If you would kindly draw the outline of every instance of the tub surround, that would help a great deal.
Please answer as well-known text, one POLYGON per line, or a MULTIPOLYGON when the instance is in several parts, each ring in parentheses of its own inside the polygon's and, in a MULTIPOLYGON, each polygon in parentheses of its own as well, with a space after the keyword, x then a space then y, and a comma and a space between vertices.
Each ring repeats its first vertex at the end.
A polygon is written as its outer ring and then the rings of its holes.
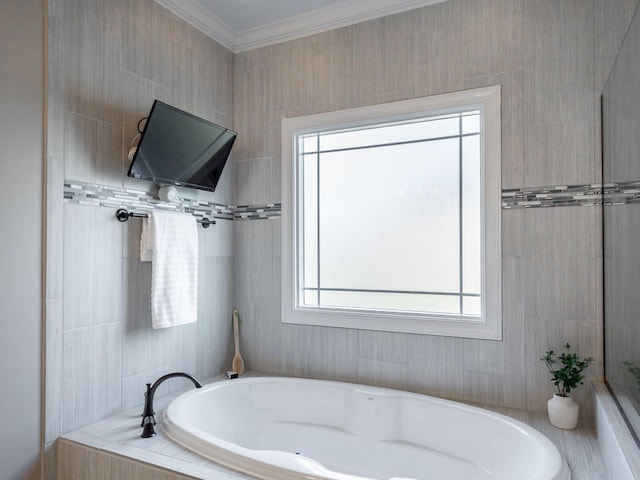
POLYGON ((640 453, 638 446, 605 383, 597 380, 593 385, 596 413, 596 425, 598 442, 605 470, 606 478, 612 480, 640 480, 640 453))
POLYGON ((534 429, 512 418, 452 401, 390 389, 322 380, 265 376, 213 383, 198 391, 192 390, 175 399, 164 411, 163 424, 165 433, 178 443, 214 461, 259 478, 278 480, 301 480, 312 477, 340 480, 462 478, 561 480, 571 480, 568 465, 552 442, 534 429))
MULTIPOLYGON (((85 480, 89 478, 98 478, 96 468, 101 472, 108 471, 118 472, 120 468, 140 470, 140 476, 132 477, 142 480, 160 478, 164 480, 165 476, 155 477, 157 469, 163 471, 167 479, 236 480, 247 477, 203 458, 174 443, 164 434, 160 422, 156 427, 156 436, 149 438, 140 438, 140 408, 131 408, 109 418, 78 430, 64 435, 58 441, 58 478, 69 480, 85 480), (96 459, 97 468, 82 460, 90 457, 96 459)), ((157 417, 174 397, 168 395, 155 400, 157 417)), ((115 480, 126 476, 118 477, 115 472, 112 477, 99 477, 105 480, 115 480)))
MULTIPOLYGON (((160 421, 157 427, 157 436, 149 439, 140 438, 140 406, 119 413, 106 419, 64 435, 58 441, 59 466, 58 477, 70 480, 93 478, 95 472, 87 470, 93 468, 116 472, 121 468, 137 469, 140 480, 170 479, 237 480, 246 476, 210 461, 176 444, 167 437, 160 421), (95 463, 91 466, 87 458, 95 458, 95 463), (158 469, 162 470, 164 476, 156 477, 158 469)), ((535 428, 549 438, 558 448, 569 464, 573 475, 572 480, 605 480, 604 471, 592 421, 582 421, 576 430, 566 431, 551 427, 545 413, 476 405, 517 419, 535 428)), ((156 417, 161 419, 163 409, 181 392, 156 398, 156 417)), ((225 379, 221 375, 209 379, 206 383, 217 381, 234 382, 225 379)), ((254 371, 244 376, 259 376, 254 371)), ((115 480, 115 477, 101 477, 105 480, 115 480)))
MULTIPOLYGON (((118 472, 125 471, 139 473, 134 478, 141 480, 175 480, 179 479, 228 480, 237 480, 246 476, 228 469, 206 459, 178 445, 168 438, 164 432, 161 420, 156 426, 156 436, 149 438, 141 438, 140 420, 143 402, 144 385, 140 385, 140 405, 130 408, 103 420, 61 436, 58 441, 58 469, 56 478, 63 478, 67 480, 85 480, 89 478, 97 478, 95 468, 102 472, 111 472, 113 477, 100 477, 106 480, 114 480, 125 477, 118 477, 118 472), (96 463, 91 465, 87 458, 94 458, 96 463)), ((191 388, 177 390, 172 393, 159 396, 154 399, 154 407, 157 419, 161 419, 163 411, 174 398, 191 388)), ((221 374, 206 380, 205 384, 225 379, 221 374)))

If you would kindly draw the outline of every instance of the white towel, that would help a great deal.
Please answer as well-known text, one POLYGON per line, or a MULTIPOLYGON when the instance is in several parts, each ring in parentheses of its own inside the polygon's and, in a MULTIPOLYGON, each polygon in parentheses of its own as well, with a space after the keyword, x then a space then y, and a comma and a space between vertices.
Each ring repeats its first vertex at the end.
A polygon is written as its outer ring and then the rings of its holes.
POLYGON ((198 238, 196 218, 187 214, 154 210, 148 213, 148 218, 143 220, 142 232, 140 246, 141 261, 152 261, 151 305, 153 329, 163 328, 195 322, 197 318, 198 238))

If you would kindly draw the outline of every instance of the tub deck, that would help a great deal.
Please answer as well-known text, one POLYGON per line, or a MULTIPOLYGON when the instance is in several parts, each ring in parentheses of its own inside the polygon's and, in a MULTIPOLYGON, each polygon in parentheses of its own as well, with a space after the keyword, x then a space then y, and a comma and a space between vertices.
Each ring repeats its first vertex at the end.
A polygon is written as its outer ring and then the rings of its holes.
MULTIPOLYGON (((113 471, 115 463, 126 464, 127 471, 136 470, 136 478, 154 480, 177 480, 190 479, 213 480, 231 480, 248 479, 246 475, 226 468, 202 457, 176 444, 163 433, 160 421, 156 429, 158 436, 148 439, 140 439, 140 423, 141 406, 120 413, 106 419, 64 435, 58 441, 58 477, 69 480, 92 478, 92 474, 86 468, 97 468, 101 471, 113 471)), ((517 419, 535 428, 550 439, 558 448, 569 464, 574 480, 605 480, 604 470, 593 421, 582 421, 576 430, 566 431, 555 428, 549 424, 546 413, 476 405, 517 419)), ((155 399, 156 418, 160 418, 160 412, 178 395, 169 395, 155 399)), ((213 378, 206 382, 217 381, 221 378, 213 378)))

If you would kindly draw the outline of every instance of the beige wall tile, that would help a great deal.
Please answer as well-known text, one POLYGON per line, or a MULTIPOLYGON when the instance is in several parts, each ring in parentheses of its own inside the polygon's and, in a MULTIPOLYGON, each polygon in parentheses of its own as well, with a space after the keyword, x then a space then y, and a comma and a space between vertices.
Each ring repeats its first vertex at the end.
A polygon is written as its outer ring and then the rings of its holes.
POLYGON ((593 119, 596 96, 594 89, 594 24, 594 1, 570 0, 558 3, 552 0, 526 0, 525 5, 525 32, 526 56, 525 73, 528 103, 528 120, 534 125, 539 126, 571 121, 587 121, 593 119))
MULTIPOLYGON (((279 196, 280 118, 496 84, 502 85, 502 188, 592 182, 597 174, 594 133, 597 126, 596 115, 594 2, 564 2, 521 0, 453 0, 410 12, 240 54, 236 58, 236 119, 249 133, 239 159, 248 161, 237 181, 252 186, 246 195, 257 203, 266 203, 279 196), (265 184, 263 179, 269 163, 275 175, 265 184), (253 90, 259 84, 260 98, 253 90)), ((533 212, 509 211, 503 213, 503 269, 504 341, 494 342, 408 335, 392 337, 382 332, 353 333, 349 330, 279 324, 279 310, 269 314, 270 334, 250 327, 246 342, 269 367, 285 374, 306 374, 322 378, 338 378, 358 382, 379 380, 373 372, 375 362, 391 362, 396 378, 405 378, 402 365, 407 351, 406 388, 461 399, 465 397, 523 407, 525 398, 540 391, 540 384, 527 384, 529 364, 539 359, 526 357, 534 335, 525 328, 530 317, 567 323, 567 333, 575 333, 575 324, 596 338, 601 320, 596 297, 600 294, 597 259, 599 221, 589 209, 563 209, 533 212), (282 338, 283 354, 273 338, 282 338), (367 368, 353 369, 354 362, 367 368), (308 358, 297 354, 308 350, 308 358), (497 394, 486 392, 495 386, 497 394)), ((248 256, 240 253, 236 259, 236 303, 247 306, 255 296, 265 303, 276 294, 274 286, 279 258, 262 247, 278 245, 277 235, 252 222, 237 222, 236 231, 239 246, 236 252, 255 252, 248 256)), ((545 408, 541 400, 527 403, 537 409, 545 408)))
POLYGON ((358 381, 366 384, 388 388, 404 390, 406 388, 408 373, 406 363, 398 363, 362 358, 359 361, 358 381))
MULTIPOLYGON (((45 314, 47 321, 45 325, 45 334, 49 347, 46 351, 45 366, 45 375, 47 387, 44 393, 45 412, 59 412, 64 398, 63 383, 64 364, 63 359, 63 334, 62 330, 63 318, 63 310, 62 299, 47 299, 45 303, 45 314)), ((44 416, 44 441, 48 443, 54 441, 62 433, 61 416, 50 414, 44 416)))
POLYGON ((456 0, 451 2, 451 16, 453 24, 453 39, 455 56, 449 60, 448 68, 454 61, 458 74, 465 78, 476 77, 505 72, 522 70, 524 63, 524 18, 525 0, 456 0), (500 28, 495 28, 498 18, 500 22, 500 28))
POLYGON ((99 450, 83 446, 73 442, 61 440, 57 446, 59 456, 57 478, 72 480, 82 480, 90 478, 100 478, 106 480, 113 480, 127 478, 134 478, 140 480, 189 480, 195 477, 170 472, 158 467, 150 467, 144 463, 133 461, 117 455, 107 454, 99 450))
MULTIPOLYGON (((140 219, 121 224, 114 219, 114 209, 63 203, 62 179, 99 183, 155 193, 155 184, 125 177, 129 164, 125 157, 137 133, 137 122, 148 114, 154 99, 159 99, 226 126, 233 127, 233 54, 151 0, 113 1, 52 0, 49 4, 49 78, 49 108, 48 143, 51 154, 48 176, 48 238, 47 295, 57 299, 65 309, 49 306, 47 318, 47 407, 45 420, 48 439, 136 403, 132 392, 143 377, 152 382, 158 374, 184 370, 200 376, 222 372, 231 338, 226 319, 231 311, 234 283, 233 264, 235 232, 231 222, 199 233, 202 266, 200 319, 197 324, 160 331, 150 329, 150 295, 151 265, 139 263, 140 219)), ((235 200, 235 168, 229 161, 216 193, 179 189, 182 196, 233 205, 235 200)), ((170 391, 187 385, 178 380, 165 388, 170 391)))
POLYGON ((517 188, 535 185, 524 182, 526 167, 524 154, 525 150, 525 126, 523 113, 525 108, 524 87, 524 74, 522 70, 470 78, 465 81, 464 88, 476 88, 495 85, 501 85, 501 110, 502 130, 501 134, 502 150, 501 155, 502 189, 517 188))
POLYGON ((527 252, 526 279, 526 315, 538 318, 550 318, 596 322, 600 320, 601 314, 597 309, 596 297, 601 293, 594 261, 598 255, 599 224, 596 215, 596 208, 569 208, 531 209, 526 211, 527 252))
POLYGON ((65 204, 64 213, 64 330, 93 325, 116 323, 122 322, 123 309, 122 266, 121 258, 123 233, 122 226, 115 218, 111 209, 65 204))
POLYGON ((63 195, 64 170, 63 159, 55 157, 48 157, 46 163, 47 173, 46 200, 48 207, 46 218, 46 270, 48 278, 52 280, 45 283, 45 299, 61 299, 63 294, 63 267, 64 235, 63 223, 64 215, 63 205, 61 199, 63 195))
MULTIPOLYGON (((180 22, 151 0, 134 0, 126 3, 62 0, 53 4, 51 38, 63 38, 55 51, 66 71, 58 81, 67 132, 52 135, 52 147, 64 149, 65 177, 88 181, 103 181, 152 191, 150 184, 122 178, 129 164, 123 160, 140 118, 146 114, 154 97, 196 109, 203 117, 229 120, 240 134, 233 154, 237 165, 230 165, 214 198, 227 202, 267 203, 280 201, 280 118, 492 84, 503 85, 503 184, 504 188, 590 181, 596 172, 593 132, 597 127, 596 50, 607 56, 618 26, 596 27, 596 19, 608 14, 592 1, 512 0, 457 0, 235 55, 180 22), (85 26, 66 26, 87 19, 85 26)), ((597 252, 597 219, 584 208, 503 213, 503 247, 505 338, 501 343, 280 324, 279 222, 235 222, 206 237, 205 272, 202 289, 223 293, 220 303, 208 298, 201 306, 208 322, 167 335, 145 330, 149 270, 136 264, 139 224, 117 225, 110 235, 121 235, 119 251, 105 257, 105 269, 119 269, 124 303, 120 361, 126 376, 117 377, 118 389, 138 375, 162 370, 166 366, 209 372, 226 367, 230 354, 229 306, 237 304, 243 317, 242 347, 248 366, 272 372, 360 382, 381 383, 450 398, 515 405, 544 409, 546 380, 529 380, 539 373, 539 353, 558 327, 564 336, 577 337, 591 350, 599 327, 597 252), (182 346, 164 361, 156 352, 191 342, 199 346, 193 352, 182 346)), ((87 246, 70 241, 64 261, 79 267, 87 246)), ((74 236, 87 227, 74 210, 64 229, 74 236)), ((87 350, 77 350, 75 330, 65 338, 70 358, 87 350)), ((93 416, 83 413, 80 418, 64 415, 62 431, 93 416)), ((625 21, 617 16, 605 19, 610 26, 625 21)), ((97 227, 110 225, 112 211, 97 227)), ((78 315, 69 325, 85 325, 78 315)))
POLYGON ((117 322, 63 331, 63 365, 62 386, 63 396, 60 413, 62 433, 73 430, 101 418, 120 411, 121 393, 122 345, 122 325, 117 322))
POLYGON ((464 396, 464 379, 462 373, 464 366, 464 339, 455 338, 411 335, 408 339, 408 384, 412 390, 416 390, 423 393, 454 400, 462 400, 464 396))
POLYGON ((122 150, 123 140, 122 127, 81 115, 69 112, 65 117, 65 140, 64 144, 65 152, 65 178, 100 184, 121 186, 123 174, 123 159, 122 150))
POLYGON ((522 409, 526 409, 526 391, 525 387, 526 379, 522 376, 505 375, 473 371, 465 371, 464 376, 464 401, 473 403, 477 403, 487 405, 503 405, 511 408, 522 409))
POLYGON ((110 1, 104 2, 92 0, 86 2, 82 0, 65 0, 62 22, 65 28, 61 34, 63 39, 64 57, 62 64, 64 68, 57 73, 64 73, 61 79, 65 108, 74 113, 106 122, 113 125, 122 126, 122 120, 120 96, 121 85, 119 72, 122 66, 123 44, 120 32, 124 19, 121 7, 110 1))

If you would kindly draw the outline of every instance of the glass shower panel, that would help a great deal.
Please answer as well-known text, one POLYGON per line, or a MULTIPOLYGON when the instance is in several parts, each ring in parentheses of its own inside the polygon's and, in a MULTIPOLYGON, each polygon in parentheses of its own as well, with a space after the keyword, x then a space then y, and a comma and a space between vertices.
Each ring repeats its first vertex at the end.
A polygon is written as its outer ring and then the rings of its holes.
POLYGON ((630 428, 635 431, 636 441, 640 436, 640 297, 637 292, 640 281, 640 204, 635 196, 640 182, 640 107, 635 99, 640 98, 640 15, 637 8, 602 95, 603 181, 607 191, 615 191, 615 197, 606 196, 603 211, 604 269, 604 302, 605 374, 606 380, 630 428))

